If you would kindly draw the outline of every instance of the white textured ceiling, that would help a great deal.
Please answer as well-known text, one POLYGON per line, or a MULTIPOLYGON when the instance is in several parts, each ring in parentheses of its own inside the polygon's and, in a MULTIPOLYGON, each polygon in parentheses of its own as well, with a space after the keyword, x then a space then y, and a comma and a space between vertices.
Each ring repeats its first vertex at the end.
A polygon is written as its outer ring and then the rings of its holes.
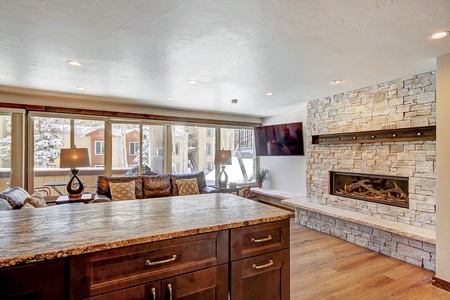
POLYGON ((205 0, 167 0, 163 1, 141 0, 0 0, 0 85, 90 95, 111 97, 111 101, 124 101, 146 105, 250 115, 259 117, 270 116, 295 110, 299 103, 433 70, 436 57, 450 52, 450 37, 433 42, 427 37, 438 30, 450 30, 450 0, 205 0), (66 61, 71 59, 78 60, 84 65, 79 68, 69 66, 66 61), (330 85, 329 81, 339 78, 344 81, 339 85, 330 85), (237 109, 230 106, 233 97, 239 100, 237 109), (189 80, 199 81, 196 85, 187 84, 189 80), (86 91, 78 91, 76 87, 86 87, 86 91), (264 95, 269 91, 275 93, 271 97, 264 95))

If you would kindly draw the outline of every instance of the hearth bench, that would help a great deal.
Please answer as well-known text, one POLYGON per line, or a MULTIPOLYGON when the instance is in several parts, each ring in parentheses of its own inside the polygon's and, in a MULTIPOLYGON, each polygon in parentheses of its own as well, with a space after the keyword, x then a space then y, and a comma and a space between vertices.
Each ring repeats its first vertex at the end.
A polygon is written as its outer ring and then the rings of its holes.
POLYGON ((54 206, 43 209, 0 212, 0 216, 4 230, 0 231, 0 298, 43 299, 229 299, 289 299, 289 219, 293 217, 293 213, 230 194, 202 194, 194 195, 99 203, 95 205, 70 205, 54 206))

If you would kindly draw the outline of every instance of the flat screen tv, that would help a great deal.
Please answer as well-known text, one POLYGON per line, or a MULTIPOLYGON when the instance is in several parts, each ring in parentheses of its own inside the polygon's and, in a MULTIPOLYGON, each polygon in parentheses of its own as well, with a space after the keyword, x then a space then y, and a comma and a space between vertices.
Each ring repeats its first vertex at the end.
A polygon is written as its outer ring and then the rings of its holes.
POLYGON ((257 156, 276 156, 299 155, 304 155, 304 151, 302 129, 302 122, 295 123, 283 124, 264 126, 259 126, 254 128, 255 136, 255 148, 257 156))

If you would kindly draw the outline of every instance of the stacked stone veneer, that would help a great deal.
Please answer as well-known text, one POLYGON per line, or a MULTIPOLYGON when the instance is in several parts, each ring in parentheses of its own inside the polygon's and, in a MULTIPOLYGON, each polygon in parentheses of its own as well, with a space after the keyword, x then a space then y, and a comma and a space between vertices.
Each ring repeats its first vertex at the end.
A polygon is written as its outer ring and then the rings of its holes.
POLYGON ((383 254, 402 260, 414 265, 425 268, 432 271, 436 270, 436 248, 435 244, 430 243, 398 235, 382 230, 359 224, 353 222, 314 212, 296 208, 296 221, 303 225, 328 234, 333 235, 353 243, 383 254))
MULTIPOLYGON (((393 81, 309 102, 307 108, 306 146, 307 150, 307 201, 350 211, 394 221, 435 231, 436 222, 436 141, 426 141, 327 145, 323 144, 315 145, 311 143, 312 135, 414 127, 436 125, 436 80, 435 71, 407 78, 393 81), (329 194, 329 171, 335 171, 409 177, 409 208, 403 208, 337 196, 329 194)), ((296 207, 296 222, 370 249, 434 271, 436 258, 436 244, 425 242, 419 239, 409 238, 375 228, 325 214, 318 213, 296 207)))
POLYGON ((436 125, 436 104, 435 71, 405 79, 397 80, 309 102, 307 108, 307 128, 306 132, 307 150, 307 197, 308 201, 344 209, 429 229, 435 230, 436 220, 436 141, 349 144, 329 145, 311 143, 312 135, 414 127, 436 125), (401 176, 409 177, 409 209, 331 195, 329 193, 329 170, 336 171, 401 176))

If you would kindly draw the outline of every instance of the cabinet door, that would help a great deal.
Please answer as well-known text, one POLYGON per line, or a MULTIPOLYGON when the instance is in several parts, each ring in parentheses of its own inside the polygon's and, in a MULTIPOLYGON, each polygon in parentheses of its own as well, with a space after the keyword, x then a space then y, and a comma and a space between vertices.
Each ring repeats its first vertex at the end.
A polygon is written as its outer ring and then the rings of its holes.
POLYGON ((181 299, 184 300, 224 300, 228 299, 228 265, 222 265, 220 266, 189 273, 168 279, 162 280, 162 299, 167 300, 181 299))
POLYGON ((43 262, 0 270, 0 299, 24 299, 28 300, 53 299, 64 299, 65 287, 65 260, 63 259, 43 262))
POLYGON ((232 262, 231 273, 231 300, 276 300, 278 299, 287 300, 290 298, 289 255, 289 249, 278 251, 241 260, 232 262))
POLYGON ((161 281, 156 281, 144 285, 140 285, 133 287, 120 290, 100 295, 89 298, 87 299, 96 300, 121 300, 125 299, 130 300, 139 300, 143 299, 156 300, 161 300, 161 281))

